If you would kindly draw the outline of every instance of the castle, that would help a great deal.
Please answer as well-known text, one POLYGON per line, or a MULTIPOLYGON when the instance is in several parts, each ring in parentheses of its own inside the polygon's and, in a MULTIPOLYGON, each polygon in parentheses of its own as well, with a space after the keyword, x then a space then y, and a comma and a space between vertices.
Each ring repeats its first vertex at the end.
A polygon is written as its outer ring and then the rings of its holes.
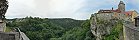
POLYGON ((122 29, 123 27, 121 34, 119 31, 120 34, 118 39, 121 40, 139 40, 138 36, 139 38, 139 19, 138 12, 134 10, 132 11, 126 11, 125 8, 126 10, 125 5, 123 1, 120 1, 117 9, 113 9, 113 8, 109 10, 99 10, 98 13, 92 14, 90 20, 91 28, 90 26, 91 31, 94 35, 95 37, 96 35, 96 40, 103 40, 103 35, 111 34, 110 33, 110 32, 113 27, 113 25, 115 25, 119 19, 121 21, 122 19, 122 29), (106 22, 101 22, 101 21, 105 21, 106 22), (99 23, 100 22, 102 23, 99 23))
POLYGON ((133 10, 134 11, 125 11, 125 5, 123 1, 120 1, 117 9, 114 10, 112 6, 112 9, 108 10, 99 10, 98 13, 95 13, 96 16, 100 18, 99 19, 107 20, 112 19, 119 19, 129 21, 134 21, 134 18, 137 17, 138 14, 137 11, 133 10))

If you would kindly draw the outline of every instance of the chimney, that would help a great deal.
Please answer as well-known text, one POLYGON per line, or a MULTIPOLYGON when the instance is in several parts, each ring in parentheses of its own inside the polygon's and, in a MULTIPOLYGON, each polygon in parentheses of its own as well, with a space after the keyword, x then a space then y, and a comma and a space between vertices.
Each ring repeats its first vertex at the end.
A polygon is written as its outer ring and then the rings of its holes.
POLYGON ((135 19, 135 26, 138 27, 139 27, 139 16, 133 19, 135 19))
POLYGON ((112 9, 113 11, 113 6, 112 9))

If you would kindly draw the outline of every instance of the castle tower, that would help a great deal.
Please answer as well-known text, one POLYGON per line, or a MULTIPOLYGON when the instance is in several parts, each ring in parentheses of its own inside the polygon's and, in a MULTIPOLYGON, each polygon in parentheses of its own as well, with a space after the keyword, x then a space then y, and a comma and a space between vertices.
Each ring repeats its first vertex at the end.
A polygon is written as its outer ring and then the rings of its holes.
POLYGON ((120 1, 119 5, 118 6, 118 10, 122 11, 120 12, 125 12, 125 5, 123 1, 120 1))

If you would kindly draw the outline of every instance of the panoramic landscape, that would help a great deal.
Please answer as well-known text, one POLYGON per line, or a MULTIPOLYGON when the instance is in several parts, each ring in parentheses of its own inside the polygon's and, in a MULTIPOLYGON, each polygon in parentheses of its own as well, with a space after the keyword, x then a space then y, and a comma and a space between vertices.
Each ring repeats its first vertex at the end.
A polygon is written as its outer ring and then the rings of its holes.
POLYGON ((139 1, 137 0, 98 0, 1 0, 0 3, 0 40, 139 40, 139 12, 139 6, 136 4, 139 4, 139 1))

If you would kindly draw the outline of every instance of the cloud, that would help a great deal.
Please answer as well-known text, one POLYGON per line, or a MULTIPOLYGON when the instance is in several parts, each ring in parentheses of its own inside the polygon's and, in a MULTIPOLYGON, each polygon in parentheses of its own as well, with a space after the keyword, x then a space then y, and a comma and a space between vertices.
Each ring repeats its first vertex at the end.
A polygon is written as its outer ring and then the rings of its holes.
POLYGON ((32 2, 34 0, 30 1, 32 0, 28 0, 31 2, 29 2, 26 0, 8 0, 9 2, 9 7, 6 14, 6 17, 11 18, 20 17, 24 17, 30 15, 32 13, 33 7, 35 7, 32 2))
MULTIPOLYGON (((103 9, 111 9, 111 7, 114 7, 114 9, 117 9, 117 5, 119 4, 120 0, 100 0, 102 1, 98 0, 8 0, 9 2, 9 8, 6 14, 6 18, 15 18, 22 17, 31 16, 35 17, 50 18, 66 18, 81 19, 89 19, 90 15, 97 12, 98 10, 103 9)), ((135 4, 139 4, 139 1, 137 0, 131 0, 133 1, 129 0, 122 0, 126 3, 127 9, 127 10, 136 9, 134 10, 139 10, 139 6, 135 4)))
POLYGON ((86 0, 34 0, 30 1, 26 0, 18 0, 20 1, 16 0, 11 0, 13 1, 9 0, 10 4, 9 2, 10 6, 6 15, 6 16, 11 17, 19 17, 32 16, 47 17, 49 18, 62 17, 74 18, 75 17, 76 19, 76 16, 80 16, 79 12, 77 13, 75 13, 76 11, 82 8, 85 4, 84 5, 85 1, 86 0), (77 14, 79 15, 76 15, 77 14))
POLYGON ((81 9, 82 7, 84 7, 85 4, 84 3, 85 3, 85 0, 51 0, 51 1, 50 0, 48 1, 48 0, 35 1, 37 8, 36 9, 39 9, 39 10, 37 10, 38 11, 37 13, 40 13, 40 12, 44 14, 40 14, 41 16, 43 16, 43 17, 50 17, 50 18, 55 18, 55 17, 68 17, 68 18, 73 18, 77 16, 80 16, 80 14, 77 15, 74 15, 78 13, 75 13, 78 10, 81 9), (44 3, 43 5, 42 3, 44 3), (44 1, 42 2, 42 1, 44 1), (41 3, 40 3, 41 2, 41 3), (40 11, 39 11, 40 10, 40 11))

